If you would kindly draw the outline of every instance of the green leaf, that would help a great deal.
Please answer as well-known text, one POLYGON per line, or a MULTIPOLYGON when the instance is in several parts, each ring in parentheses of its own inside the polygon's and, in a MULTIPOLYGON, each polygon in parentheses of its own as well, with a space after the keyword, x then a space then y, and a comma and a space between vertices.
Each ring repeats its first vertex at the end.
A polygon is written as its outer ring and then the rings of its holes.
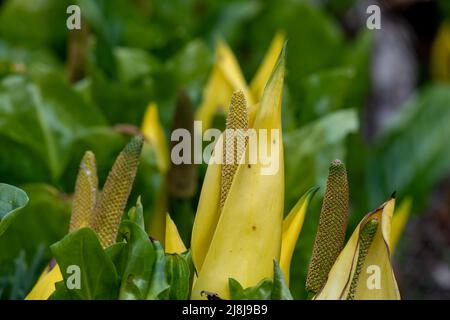
POLYGON ((69 199, 52 187, 42 184, 31 184, 22 186, 22 187, 30 199, 28 205, 21 209, 20 213, 15 218, 6 231, 0 238, 0 276, 14 273, 14 261, 23 250, 25 253, 25 259, 27 264, 31 266, 33 258, 40 247, 44 247, 45 251, 41 262, 37 268, 38 273, 33 275, 33 279, 37 277, 51 257, 49 246, 62 238, 67 232, 69 223, 71 207, 69 199))
POLYGON ((239 282, 232 278, 229 278, 229 284, 230 294, 231 300, 271 300, 271 293, 273 284, 272 280, 267 278, 262 280, 256 285, 252 287, 247 288, 243 289, 239 282))
POLYGON ((4 183, 0 183, 0 237, 2 236, 19 212, 21 208, 25 207, 29 200, 27 194, 22 190, 18 188, 4 183))
POLYGON ((191 253, 190 249, 180 254, 186 261, 188 265, 190 270, 189 283, 189 297, 191 294, 191 292, 193 284, 195 273, 195 267, 193 262, 191 253))
POLYGON ((48 300, 80 300, 76 298, 78 297, 72 295, 70 290, 66 287, 65 282, 64 280, 56 283, 55 284, 55 290, 48 300))
POLYGON ((420 206, 424 204, 426 197, 432 186, 450 172, 450 151, 448 139, 450 135, 450 85, 434 85, 423 90, 404 105, 399 110, 386 125, 377 140, 376 147, 371 150, 369 156, 369 163, 366 169, 366 180, 370 198, 369 205, 380 203, 395 190, 399 191, 399 196, 406 195, 414 197, 414 202, 420 206))
POLYGON ((128 219, 139 226, 142 230, 145 230, 144 220, 143 207, 141 201, 141 197, 139 196, 136 203, 136 206, 131 208, 128 212, 128 219))
POLYGON ((99 242, 93 230, 89 228, 82 228, 68 235, 58 242, 51 246, 52 253, 61 269, 65 284, 67 284, 71 275, 66 272, 68 267, 74 265, 79 267, 81 272, 80 289, 69 289, 71 296, 75 299, 87 300, 102 299, 104 300, 117 299, 119 291, 119 285, 118 276, 114 265, 105 252, 99 242))
POLYGON ((200 39, 189 41, 166 65, 166 71, 175 82, 175 84, 172 83, 169 87, 174 87, 171 91, 172 96, 175 97, 179 88, 186 88, 193 102, 196 103, 201 99, 201 95, 203 91, 203 87, 206 81, 213 62, 213 54, 206 44, 200 39))
POLYGON ((48 72, 41 75, 33 82, 22 76, 10 76, 0 80, 0 142, 0 146, 8 146, 12 153, 0 155, 0 175, 10 177, 9 181, 47 181, 56 182, 62 174, 70 158, 71 149, 75 141, 80 137, 84 135, 86 130, 105 125, 104 118, 93 106, 89 104, 55 72, 48 72))
POLYGON ((189 298, 190 288, 190 280, 191 272, 190 267, 188 263, 185 258, 178 254, 166 254, 166 270, 169 286, 170 284, 169 299, 172 300, 186 300, 189 298))
POLYGON ((311 123, 301 128, 291 131, 284 135, 285 154, 286 186, 286 208, 292 207, 300 197, 313 185, 324 186, 326 178, 329 162, 337 158, 341 159, 345 159, 345 139, 351 133, 357 132, 358 128, 358 117, 356 111, 352 109, 347 109, 334 112, 311 123))
POLYGON ((256 51, 261 58, 256 61, 259 64, 276 30, 282 30, 286 32, 287 39, 289 39, 287 61, 287 70, 291 71, 286 79, 287 84, 296 101, 299 101, 300 85, 306 76, 317 71, 334 66, 340 61, 343 44, 343 33, 334 20, 323 11, 305 1, 298 1, 282 0, 274 2, 267 2, 262 14, 252 25, 250 38, 252 51, 256 51))
POLYGON ((156 256, 155 262, 153 268, 153 272, 150 284, 150 288, 146 298, 146 300, 167 300, 169 297, 169 291, 170 287, 167 280, 166 269, 166 263, 165 254, 163 249, 159 241, 153 241, 153 245, 155 250, 156 256))
POLYGON ((104 249, 106 253, 109 258, 110 258, 114 265, 118 274, 118 275, 121 280, 125 271, 126 263, 127 265, 128 244, 124 242, 118 242, 104 249))
POLYGON ((272 292, 271 297, 272 300, 293 300, 292 294, 289 290, 288 286, 285 281, 284 276, 279 266, 278 262, 274 260, 274 276, 272 292))
POLYGON ((151 242, 143 228, 131 221, 126 220, 121 223, 119 230, 119 235, 125 239, 127 243, 126 251, 127 251, 126 263, 122 277, 122 280, 119 295, 119 299, 124 300, 142 300, 147 296, 152 278, 153 265, 155 261, 155 251, 151 242))
POLYGON ((349 90, 352 86, 355 79, 355 70, 352 68, 335 68, 317 72, 306 77, 302 83, 302 88, 303 97, 300 110, 299 111, 301 119, 300 123, 306 123, 312 120, 315 120, 332 112, 349 106, 344 105, 345 100, 348 96, 349 90))
POLYGON ((161 67, 159 61, 158 61, 144 50, 135 48, 129 48, 121 47, 116 49, 114 53, 117 61, 118 69, 118 80, 127 84, 135 84, 141 81, 152 81, 148 78, 158 72, 161 67))
POLYGON ((65 0, 57 1, 42 1, 38 3, 18 0, 11 0, 2 4, 0 15, 0 38, 4 39, 21 46, 40 47, 52 46, 58 49, 64 48, 64 42, 67 32, 65 25, 67 17, 65 14, 66 8, 70 5, 70 1, 65 0), (27 23, 18 23, 18 19, 25 22, 27 23), (35 26, 34 28, 29 26, 35 26))

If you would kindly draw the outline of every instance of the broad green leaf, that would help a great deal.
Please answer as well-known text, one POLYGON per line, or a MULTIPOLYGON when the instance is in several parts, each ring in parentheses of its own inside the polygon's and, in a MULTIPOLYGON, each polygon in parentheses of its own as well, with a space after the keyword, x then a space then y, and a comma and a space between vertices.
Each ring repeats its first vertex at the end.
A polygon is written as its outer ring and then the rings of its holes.
POLYGON ((27 194, 22 190, 18 188, 4 183, 0 183, 0 237, 2 236, 19 212, 21 208, 25 207, 29 200, 27 194))
POLYGON ((119 291, 119 281, 117 273, 113 263, 106 254, 99 242, 93 230, 89 228, 82 228, 68 235, 61 240, 51 246, 52 253, 61 269, 64 280, 67 285, 71 274, 67 272, 69 266, 78 266, 81 272, 80 289, 70 289, 70 295, 75 299, 89 300, 98 299, 108 300, 111 299, 117 299, 119 291))
POLYGON ((190 277, 191 273, 190 267, 188 263, 185 258, 178 254, 166 254, 166 270, 169 286, 170 284, 169 295, 169 299, 174 300, 186 300, 189 298, 190 286, 190 277))
POLYGON ((73 296, 70 291, 66 286, 65 281, 62 281, 55 283, 55 289, 54 293, 50 296, 48 300, 78 300, 77 297, 73 296))
POLYGON ((308 190, 312 185, 324 186, 328 166, 330 161, 337 158, 341 159, 345 159, 345 139, 349 134, 354 133, 358 130, 358 117, 356 112, 353 108, 334 112, 311 123, 303 127, 290 132, 284 135, 285 150, 286 180, 286 207, 289 208, 293 206, 298 198, 308 190))
POLYGON ((127 262, 127 252, 128 254, 127 248, 128 244, 125 242, 118 242, 106 248, 105 249, 106 254, 113 263, 115 267, 119 277, 121 280, 125 270, 125 269, 127 262))
POLYGON ((286 32, 286 36, 289 41, 289 46, 287 60, 287 70, 295 70, 295 72, 290 72, 286 80, 292 94, 298 98, 299 86, 307 75, 322 69, 335 65, 341 58, 341 51, 343 47, 343 35, 341 30, 331 18, 324 12, 305 1, 282 0, 274 2, 267 2, 261 15, 252 26, 250 39, 253 50, 259 52, 262 60, 262 53, 266 50, 271 38, 276 30, 282 30, 286 32))
POLYGON ((153 245, 155 250, 156 256, 155 262, 153 268, 152 279, 151 277, 150 288, 146 300, 167 300, 169 297, 169 293, 170 287, 167 279, 166 270, 166 263, 165 254, 163 249, 159 241, 153 241, 153 245))
POLYGON ((40 76, 35 83, 22 76, 10 76, 0 80, 0 119, 0 145, 6 144, 12 152, 8 154, 1 154, 0 159, 1 165, 0 170, 1 174, 17 181, 36 181, 36 177, 41 181, 47 181, 56 182, 62 174, 70 157, 71 147, 78 137, 84 135, 86 130, 105 125, 104 119, 94 107, 90 105, 56 73, 48 72, 40 76), (11 153, 16 157, 11 158, 11 153))
POLYGON ((261 280, 258 284, 252 287, 247 288, 243 288, 238 281, 232 278, 229 278, 229 284, 230 294, 231 300, 271 300, 271 295, 273 283, 272 279, 265 279, 261 280))
POLYGON ((191 292, 195 275, 195 267, 193 262, 191 253, 189 248, 189 250, 185 252, 180 254, 186 261, 188 264, 190 270, 189 283, 189 297, 191 294, 191 292))
POLYGON ((33 1, 13 0, 3 2, 0 14, 0 38, 22 46, 37 47, 52 47, 57 48, 64 46, 64 42, 67 31, 65 25, 67 17, 65 14, 66 8, 70 5, 71 1, 66 0, 54 1, 41 1, 37 2, 33 1), (18 23, 19 19, 26 23, 18 23))
POLYGON ((161 67, 159 62, 152 56, 142 49, 121 47, 114 50, 115 57, 117 61, 118 71, 118 77, 121 82, 129 84, 135 84, 141 81, 151 81, 148 77, 158 72, 161 67))
POLYGON ((42 260, 37 268, 39 273, 33 275, 33 279, 37 279, 44 266, 51 258, 49 247, 52 243, 58 241, 67 233, 71 209, 69 199, 52 187, 42 184, 31 184, 21 186, 30 199, 28 205, 21 209, 20 213, 15 217, 13 222, 0 238, 0 277, 5 275, 14 273, 14 261, 24 250, 26 263, 31 266, 33 258, 41 246, 45 248, 42 260))
POLYGON ((138 84, 127 84, 114 79, 110 79, 106 74, 95 65, 93 65, 90 72, 91 83, 90 88, 90 99, 102 112, 111 124, 121 124, 125 123, 139 126, 149 101, 153 100, 155 92, 155 87, 153 81, 145 81, 138 84))
MULTIPOLYGON (((189 42, 171 59, 166 63, 166 73, 172 77, 175 83, 171 85, 180 88, 186 88, 192 99, 193 97, 195 103, 200 103, 200 97, 211 68, 213 60, 213 53, 202 40, 198 39, 189 42)), ((172 96, 176 96, 178 89, 172 90, 171 91, 172 96)))
POLYGON ((127 241, 127 246, 125 249, 127 252, 126 263, 122 277, 122 280, 119 295, 119 299, 124 300, 141 300, 146 298, 149 289, 152 276, 153 265, 155 261, 155 251, 151 242, 143 228, 131 221, 126 220, 121 223, 119 230, 119 235, 127 241))
POLYGON ((450 150, 448 142, 450 135, 450 85, 435 85, 425 89, 399 109, 398 113, 388 122, 375 147, 369 153, 369 163, 366 168, 367 189, 369 193, 369 204, 379 203, 396 189, 400 192, 399 196, 406 195, 411 195, 419 206, 424 204, 425 197, 436 182, 450 172, 450 150))
POLYGON ((349 106, 344 105, 345 100, 348 96, 349 90, 353 85, 355 78, 355 70, 352 68, 336 68, 332 69, 327 69, 307 76, 302 83, 301 89, 303 98, 301 103, 301 107, 299 111, 300 117, 300 123, 306 123, 310 121, 315 120, 332 112, 349 106))
POLYGON ((293 298, 288 286, 284 278, 283 273, 280 268, 278 262, 274 260, 274 275, 273 286, 271 296, 271 300, 293 300, 293 298))

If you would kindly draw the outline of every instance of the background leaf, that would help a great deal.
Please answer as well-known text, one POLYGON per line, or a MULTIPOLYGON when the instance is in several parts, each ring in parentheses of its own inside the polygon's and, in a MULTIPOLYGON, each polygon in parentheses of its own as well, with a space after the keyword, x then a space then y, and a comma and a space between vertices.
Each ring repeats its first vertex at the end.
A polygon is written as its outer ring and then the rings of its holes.
POLYGON ((29 200, 27 194, 22 190, 18 188, 4 183, 0 183, 0 238, 12 222, 15 217, 19 212, 20 209, 27 205, 29 200))
POLYGON ((101 246, 94 232, 88 228, 82 228, 68 235, 58 242, 51 246, 52 253, 61 269, 65 283, 67 283, 69 275, 65 271, 69 266, 74 265, 79 266, 81 273, 81 289, 70 289, 70 294, 73 298, 85 300, 94 299, 101 299, 106 300, 113 299, 117 299, 119 291, 119 280, 114 265, 101 246))

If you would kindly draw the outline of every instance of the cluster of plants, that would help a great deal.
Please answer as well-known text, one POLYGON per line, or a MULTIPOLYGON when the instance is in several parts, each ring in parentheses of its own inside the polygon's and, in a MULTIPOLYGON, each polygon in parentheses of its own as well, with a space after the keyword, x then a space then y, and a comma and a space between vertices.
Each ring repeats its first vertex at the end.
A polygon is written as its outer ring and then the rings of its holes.
POLYGON ((430 75, 412 98, 397 110, 369 143, 364 139, 364 106, 370 91, 370 63, 375 42, 374 32, 363 28, 352 39, 347 37, 335 18, 353 1, 324 1, 319 5, 306 1, 198 1, 43 0, 38 2, 10 0, 0 6, 0 147, 0 183, 0 211, 0 299, 181 299, 198 298, 243 299, 349 299, 400 298, 390 260, 410 211, 421 212, 432 186, 450 170, 450 151, 446 139, 450 134, 449 77, 444 66, 450 54, 446 44, 450 36, 445 23, 436 37, 430 75), (192 131, 192 120, 202 120, 205 127, 226 128, 233 117, 250 127, 282 128, 282 140, 277 143, 284 156, 283 171, 274 176, 249 179, 258 167, 223 168, 217 165, 175 165, 170 162, 170 133, 180 127, 192 131), (368 274, 360 271, 373 264, 382 268, 382 291, 364 290, 368 274), (81 32, 66 29, 66 8, 74 3, 81 7, 83 26, 81 32), (68 289, 68 283, 78 287, 68 267, 78 265, 82 273, 80 289, 68 289), (242 94, 246 109, 232 104, 242 94), (258 112, 268 118, 256 120, 258 112), (18 16, 28 24, 17 23, 18 16))

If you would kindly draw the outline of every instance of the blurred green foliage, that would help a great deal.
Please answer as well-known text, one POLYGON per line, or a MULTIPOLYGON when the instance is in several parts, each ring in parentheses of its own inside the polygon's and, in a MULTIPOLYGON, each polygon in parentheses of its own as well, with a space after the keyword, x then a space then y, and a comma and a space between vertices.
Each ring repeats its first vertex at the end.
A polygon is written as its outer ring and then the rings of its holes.
MULTIPOLYGON (((80 159, 88 148, 96 154, 101 184, 128 137, 117 125, 140 126, 149 101, 157 102, 162 123, 168 136, 171 127, 177 93, 185 88, 194 106, 198 106, 214 60, 214 43, 217 38, 224 38, 234 51, 248 81, 255 72, 276 31, 283 30, 288 38, 287 74, 283 104, 283 114, 286 172, 286 212, 311 186, 320 186, 323 191, 329 162, 337 157, 346 161, 349 172, 352 207, 350 231, 363 215, 377 206, 397 189, 400 199, 407 194, 413 196, 417 211, 424 205, 431 187, 450 170, 450 155, 448 145, 450 114, 450 87, 431 83, 401 108, 370 144, 360 134, 364 126, 363 111, 370 89, 370 64, 374 43, 373 33, 365 29, 352 38, 347 37, 337 18, 352 4, 352 0, 331 1, 283 0, 278 1, 246 0, 219 1, 193 0, 152 1, 148 0, 6 0, 0 8, 0 148, 0 182, 22 186, 31 200, 0 238, 0 298, 23 298, 51 256, 49 246, 66 235, 70 210, 70 200, 80 159), (66 7, 71 4, 79 4, 84 22, 90 29, 85 77, 74 84, 68 82, 69 33, 66 27, 66 7), (24 279, 20 283, 11 279, 24 279)), ((294 298, 305 297, 304 286, 306 271, 316 231, 321 199, 320 195, 315 197, 307 216, 294 256, 290 282, 294 298)), ((157 168, 153 150, 147 147, 144 151, 131 203, 141 194, 147 219, 156 205, 164 178, 157 168)), ((110 274, 125 272, 112 263, 124 247, 106 255, 93 245, 91 254, 101 260, 110 274)), ((87 230, 73 235, 70 245, 79 245, 81 241, 95 241, 87 230)), ((195 196, 183 203, 183 208, 195 208, 199 190, 195 196)), ((162 281, 159 288, 145 289, 157 296, 168 284, 162 281)), ((190 223, 178 224, 182 236, 189 234, 190 223)), ((165 270, 156 250, 155 270, 165 270)), ((62 262, 65 258, 58 254, 59 243, 52 253, 62 262)), ((101 289, 120 292, 119 282, 116 287, 101 289)), ((200 170, 200 186, 205 170, 200 170)), ((182 207, 175 202, 172 207, 182 207)))

